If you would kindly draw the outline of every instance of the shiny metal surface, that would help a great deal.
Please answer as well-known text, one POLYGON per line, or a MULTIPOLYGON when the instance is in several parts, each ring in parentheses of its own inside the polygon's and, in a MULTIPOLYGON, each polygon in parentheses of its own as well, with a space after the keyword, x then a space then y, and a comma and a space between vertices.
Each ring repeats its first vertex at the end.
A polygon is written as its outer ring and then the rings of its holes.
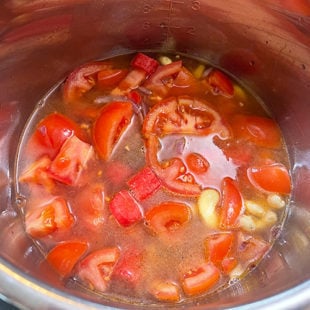
POLYGON ((219 295, 215 295, 207 299, 198 299, 185 306, 189 309, 233 308, 244 309, 308 309, 310 304, 310 120, 310 5, 308 0, 229 0, 32 0, 3 0, 0 5, 0 241, 0 294, 22 309, 82 309, 139 308, 139 305, 130 305, 86 295, 62 284, 52 272, 47 270, 43 274, 38 266, 42 258, 31 242, 25 236, 17 212, 18 203, 12 190, 14 158, 19 136, 26 121, 34 106, 50 87, 63 78, 74 67, 89 60, 140 50, 157 50, 179 52, 203 59, 220 66, 235 75, 247 86, 253 89, 269 107, 282 128, 289 150, 294 188, 285 226, 269 256, 245 279, 219 295))

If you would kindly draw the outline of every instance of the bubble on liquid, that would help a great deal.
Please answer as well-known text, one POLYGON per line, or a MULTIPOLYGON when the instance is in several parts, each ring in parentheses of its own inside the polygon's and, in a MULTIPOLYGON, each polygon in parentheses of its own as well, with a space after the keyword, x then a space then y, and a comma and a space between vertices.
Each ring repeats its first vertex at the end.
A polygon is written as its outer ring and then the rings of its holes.
POLYGON ((16 200, 15 198, 15 202, 18 208, 23 208, 26 204, 26 198, 21 195, 17 195, 16 200))

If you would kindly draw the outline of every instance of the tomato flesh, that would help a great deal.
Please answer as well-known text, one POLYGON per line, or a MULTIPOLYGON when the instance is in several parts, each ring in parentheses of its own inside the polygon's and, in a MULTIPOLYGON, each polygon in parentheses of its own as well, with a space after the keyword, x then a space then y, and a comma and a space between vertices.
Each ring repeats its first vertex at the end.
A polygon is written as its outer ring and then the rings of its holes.
POLYGON ((159 64, 156 60, 142 53, 137 53, 135 57, 133 59, 131 63, 132 66, 143 70, 148 74, 152 74, 157 68, 159 64))
POLYGON ((256 187, 261 190, 269 192, 274 192, 278 193, 289 194, 291 190, 291 184, 290 177, 288 171, 285 166, 281 164, 276 163, 274 164, 265 165, 258 167, 250 167, 247 171, 248 177, 251 183, 256 187))
POLYGON ((62 277, 66 277, 70 275, 75 265, 82 256, 87 250, 88 246, 87 243, 79 241, 68 241, 57 244, 47 255, 46 260, 62 277))
POLYGON ((100 115, 96 121, 94 126, 93 133, 93 139, 95 147, 97 151, 103 160, 108 160, 111 156, 114 148, 124 132, 130 123, 133 113, 132 104, 128 102, 111 102, 103 107, 100 115))

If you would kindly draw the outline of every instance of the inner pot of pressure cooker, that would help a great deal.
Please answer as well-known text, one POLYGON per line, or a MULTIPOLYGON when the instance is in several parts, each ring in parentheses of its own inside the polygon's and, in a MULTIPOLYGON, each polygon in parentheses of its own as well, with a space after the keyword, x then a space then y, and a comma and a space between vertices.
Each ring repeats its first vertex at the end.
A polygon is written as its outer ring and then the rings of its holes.
POLYGON ((305 1, 185 1, 179 0, 99 1, 37 1, 9 0, 3 2, 0 17, 0 144, 0 236, 1 240, 0 291, 3 298, 22 308, 39 308, 46 304, 54 309, 115 307, 120 308, 164 307, 217 308, 250 306, 262 309, 266 305, 301 307, 309 303, 309 185, 310 109, 308 101, 310 87, 309 64, 310 29, 309 24, 310 7, 305 1))

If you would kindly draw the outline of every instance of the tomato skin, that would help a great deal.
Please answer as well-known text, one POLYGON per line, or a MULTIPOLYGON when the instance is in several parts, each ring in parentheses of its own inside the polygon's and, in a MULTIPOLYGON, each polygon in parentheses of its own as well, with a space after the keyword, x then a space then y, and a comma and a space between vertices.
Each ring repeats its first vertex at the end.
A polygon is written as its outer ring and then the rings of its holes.
POLYGON ((98 72, 97 77, 97 83, 99 88, 109 88, 117 86, 118 82, 119 84, 121 80, 124 79, 128 72, 128 70, 124 69, 111 69, 113 68, 104 70, 98 72))
POLYGON ((220 264, 228 254, 232 248, 234 239, 233 233, 231 232, 220 232, 207 236, 207 237, 205 241, 206 257, 207 259, 215 264, 220 264))
POLYGON ((94 152, 92 146, 82 141, 75 136, 71 136, 70 138, 65 141, 56 157, 52 162, 49 169, 49 173, 52 178, 62 183, 69 185, 77 185, 79 181, 80 176, 82 172, 86 167, 88 162, 93 156, 94 152))
POLYGON ((96 74, 100 71, 106 70, 112 68, 110 63, 97 61, 98 62, 93 62, 85 64, 79 67, 72 72, 70 74, 66 80, 64 84, 63 91, 63 97, 65 102, 71 104, 79 100, 83 95, 85 93, 92 89, 97 83, 97 78, 96 74))
POLYGON ((222 198, 220 216, 220 227, 225 229, 230 228, 236 227, 239 217, 242 212, 243 202, 241 194, 231 178, 227 177, 222 180, 222 198))
POLYGON ((289 194, 291 190, 291 182, 290 178, 289 173, 285 166, 281 164, 277 163, 272 163, 274 164, 269 164, 257 167, 252 167, 248 168, 247 173, 249 179, 252 185, 261 190, 269 192, 275 192, 285 194, 289 194))
POLYGON ((80 241, 65 241, 67 242, 62 242, 58 244, 51 250, 49 252, 46 257, 47 262, 54 268, 61 277, 65 277, 69 276, 77 262, 88 249, 87 243, 80 241))
POLYGON ((112 90, 111 94, 114 95, 122 95, 127 94, 134 89, 138 88, 144 81, 146 77, 146 73, 144 70, 140 69, 133 69, 128 72, 128 74, 123 78, 125 79, 121 80, 117 87, 112 90))
POLYGON ((149 291, 153 297, 154 296, 157 300, 168 302, 178 302, 180 299, 180 290, 179 286, 175 283, 171 281, 158 280, 151 284, 149 291))
POLYGON ((207 172, 209 167, 209 162, 201 155, 197 153, 189 153, 186 158, 186 163, 189 169, 196 174, 202 174, 207 172))
POLYGON ((81 131, 77 124, 65 116, 57 112, 49 114, 49 115, 39 122, 34 133, 30 139, 30 151, 34 153, 38 156, 47 155, 52 159, 56 156, 64 142, 70 137, 75 134, 80 137, 82 137, 81 131))
POLYGON ((111 248, 105 248, 95 251, 90 254, 79 263, 78 270, 78 276, 80 280, 81 280, 92 289, 94 289, 103 292, 107 289, 114 267, 117 262, 120 255, 120 250, 116 247, 111 248))
POLYGON ((187 274, 184 275, 182 282, 182 287, 186 295, 191 296, 200 294, 205 292, 211 288, 217 283, 220 278, 220 272, 217 267, 216 267, 211 263, 205 263, 195 269, 190 270, 187 274))
POLYGON ((121 226, 127 227, 132 225, 138 222, 142 219, 142 211, 137 203, 127 190, 122 190, 115 195, 109 205, 110 210, 113 215, 117 221, 121 226))
POLYGON ((144 168, 132 177, 129 179, 127 183, 133 195, 138 201, 142 201, 146 199, 156 192, 158 191, 161 186, 161 182, 157 176, 152 170, 150 167, 147 166, 144 168))
POLYGON ((116 144, 128 126, 131 120, 133 113, 132 103, 126 102, 111 102, 103 107, 100 115, 96 121, 93 128, 93 141, 96 149, 100 156, 104 160, 108 160, 111 156, 114 148, 116 144))
POLYGON ((69 209, 66 201, 63 198, 57 197, 52 200, 46 203, 45 205, 28 210, 26 214, 25 219, 26 232, 33 237, 38 238, 44 237, 54 232, 59 229, 67 229, 71 227, 74 222, 74 218, 69 209))
POLYGON ((137 53, 135 57, 133 59, 131 63, 132 66, 136 68, 144 70, 148 75, 153 73, 157 68, 159 64, 158 61, 142 53, 137 53))
POLYGON ((146 223, 155 233, 160 234, 158 233, 172 232, 177 230, 184 225, 190 221, 191 217, 191 211, 187 204, 170 201, 168 202, 164 202, 151 208, 145 215, 146 223))
POLYGON ((211 88, 214 93, 219 93, 225 96, 232 97, 234 94, 234 88, 232 83, 228 76, 219 70, 213 69, 209 74, 207 77, 207 80, 211 88))
POLYGON ((233 117, 230 123, 231 123, 232 130, 234 135, 237 139, 241 139, 252 142, 259 146, 263 147, 272 148, 277 148, 281 147, 282 140, 281 139, 281 133, 278 126, 274 120, 264 117, 249 115, 242 115, 240 114, 233 117))

